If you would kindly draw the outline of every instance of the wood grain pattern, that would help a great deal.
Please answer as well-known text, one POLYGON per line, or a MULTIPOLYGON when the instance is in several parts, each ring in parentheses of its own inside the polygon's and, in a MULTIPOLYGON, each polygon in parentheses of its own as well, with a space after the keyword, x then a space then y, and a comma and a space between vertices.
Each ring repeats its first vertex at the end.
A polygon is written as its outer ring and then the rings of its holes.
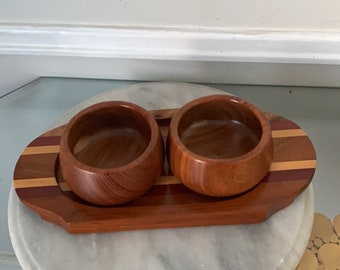
POLYGON ((228 95, 210 95, 193 100, 183 106, 174 114, 169 127, 169 135, 167 141, 168 158, 171 170, 176 177, 186 186, 196 192, 206 195, 219 197, 232 196, 243 193, 257 185, 268 172, 273 156, 273 141, 269 122, 264 113, 250 103, 237 97, 228 95))
MULTIPOLYGON (((316 156, 313 146, 307 135, 301 136, 301 131, 299 131, 297 136, 288 135, 273 139, 274 145, 274 153, 273 162, 269 172, 256 187, 245 193, 234 197, 220 198, 201 195, 190 190, 183 185, 172 175, 167 175, 166 168, 162 177, 147 193, 134 201, 123 205, 111 207, 100 207, 91 205, 80 199, 72 193, 62 179, 58 175, 58 153, 25 154, 19 157, 14 173, 14 187, 18 196, 24 204, 40 215, 43 219, 61 226, 71 233, 86 233, 146 229, 219 225, 256 223, 264 221, 274 213, 290 204, 310 183, 315 172, 316 156)), ((47 145, 53 145, 58 146, 60 135, 65 127, 61 126, 42 135, 24 149, 47 145)), ((276 131, 297 130, 301 130, 293 121, 268 113, 266 115, 270 122, 272 130, 276 131)), ((157 118, 164 137, 167 133, 167 126, 175 110, 160 110, 152 112, 157 118)))
MULTIPOLYGON (((160 177, 164 161, 164 144, 157 123, 152 115, 140 106, 129 102, 119 101, 108 101, 95 104, 86 108, 75 115, 65 127, 61 137, 59 154, 60 168, 61 174, 66 182, 73 192, 83 199, 93 204, 109 206, 126 203, 137 198, 147 192, 160 177)), ((32 153, 41 151, 54 152, 56 147, 50 146, 37 146, 31 149, 38 149, 32 153)), ((31 152, 28 147, 24 152, 31 152)))

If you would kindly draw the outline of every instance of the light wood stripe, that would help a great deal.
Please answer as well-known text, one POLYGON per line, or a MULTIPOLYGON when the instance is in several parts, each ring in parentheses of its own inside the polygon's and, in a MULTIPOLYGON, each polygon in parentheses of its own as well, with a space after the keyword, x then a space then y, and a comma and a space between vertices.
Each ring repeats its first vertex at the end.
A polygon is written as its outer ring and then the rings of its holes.
POLYGON ((289 129, 287 130, 273 130, 272 133, 272 137, 275 138, 290 137, 307 136, 305 132, 301 129, 289 129))
MULTIPOLYGON (((300 161, 273 162, 270 167, 269 171, 273 172, 276 171, 290 170, 299 169, 308 169, 316 167, 316 160, 302 160, 300 161)), ((14 188, 28 188, 35 187, 54 186, 58 185, 54 177, 48 178, 42 178, 28 179, 14 180, 14 188)), ((178 184, 182 183, 174 176, 163 176, 154 184, 157 185, 178 184)), ((70 190, 66 183, 60 183, 60 186, 63 191, 68 191, 70 190)))
POLYGON ((42 187, 49 186, 56 186, 58 185, 54 177, 49 177, 51 178, 39 178, 14 180, 14 185, 15 189, 20 188, 42 187))
MULTIPOLYGON (((39 187, 50 186, 54 186, 58 185, 55 179, 56 178, 50 177, 52 178, 39 178, 14 180, 14 187, 17 188, 24 188, 39 187)), ((154 184, 156 185, 177 184, 181 183, 180 182, 175 176, 163 176, 154 184)), ((66 191, 70 191, 70 189, 66 183, 59 183, 61 190, 66 191)))
POLYGON ((180 184, 181 182, 174 176, 162 176, 155 184, 155 185, 159 185, 174 184, 180 184))
POLYGON ((67 184, 65 183, 67 182, 59 182, 59 186, 62 191, 71 191, 71 190, 67 184))
POLYGON ((27 147, 22 154, 23 155, 27 155, 44 154, 55 153, 59 153, 60 146, 58 145, 52 145, 50 146, 43 146, 27 147))
POLYGON ((278 162, 274 162, 272 163, 270 168, 269 171, 281 171, 286 170, 303 169, 307 169, 316 168, 316 160, 300 160, 298 161, 290 161, 278 162))

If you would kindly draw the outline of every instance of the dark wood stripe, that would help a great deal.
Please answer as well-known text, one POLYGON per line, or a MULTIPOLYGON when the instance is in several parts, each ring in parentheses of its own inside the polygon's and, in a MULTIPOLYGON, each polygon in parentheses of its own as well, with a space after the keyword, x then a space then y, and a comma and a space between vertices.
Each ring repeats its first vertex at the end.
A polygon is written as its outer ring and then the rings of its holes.
POLYGON ((289 121, 285 119, 281 120, 280 119, 276 119, 272 121, 271 120, 270 125, 272 130, 277 130, 294 129, 300 129, 300 127, 296 124, 293 122, 289 121))
POLYGON ((56 199, 56 196, 64 196, 59 187, 57 186, 49 186, 48 187, 44 187, 24 188, 20 188, 16 189, 16 191, 18 195, 21 199, 42 198, 46 199, 47 200, 52 199, 50 200, 56 199))
POLYGON ((26 179, 37 178, 41 178, 54 177, 55 167, 56 161, 58 154, 56 153, 52 153, 48 154, 26 155, 21 155, 15 167, 14 176, 14 180, 26 179))
POLYGON ((275 154, 272 162, 288 161, 309 160, 315 160, 316 158, 315 151, 313 146, 310 140, 307 136, 300 136, 298 137, 289 137, 277 138, 273 139, 275 154))
POLYGON ((28 146, 28 147, 41 146, 58 145, 60 144, 60 136, 49 136, 47 137, 39 137, 31 142, 28 146))
POLYGON ((314 167, 310 169, 302 169, 292 170, 276 171, 268 173, 262 181, 263 183, 270 182, 277 182, 292 181, 304 179, 312 179, 313 176, 315 172, 315 171, 314 167))

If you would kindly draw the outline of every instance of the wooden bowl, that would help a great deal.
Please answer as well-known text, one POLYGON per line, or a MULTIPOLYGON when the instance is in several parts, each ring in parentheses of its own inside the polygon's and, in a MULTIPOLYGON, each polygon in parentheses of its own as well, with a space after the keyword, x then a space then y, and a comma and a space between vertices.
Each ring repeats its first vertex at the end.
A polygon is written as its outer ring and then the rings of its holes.
POLYGON ((85 109, 73 117, 67 125, 61 137, 60 148, 60 166, 61 174, 71 190, 77 195, 88 202, 99 205, 115 205, 125 203, 135 199, 146 192, 160 176, 163 167, 164 155, 164 147, 162 139, 157 123, 150 113, 135 104, 119 101, 110 101, 96 104, 85 109))
POLYGON ((230 196, 242 193, 250 189, 259 183, 267 173, 272 162, 273 150, 273 144, 270 125, 264 114, 253 105, 237 97, 226 95, 213 95, 200 98, 186 104, 175 113, 170 124, 167 146, 169 164, 174 175, 186 186, 192 190, 202 194, 219 197, 224 196, 230 196))

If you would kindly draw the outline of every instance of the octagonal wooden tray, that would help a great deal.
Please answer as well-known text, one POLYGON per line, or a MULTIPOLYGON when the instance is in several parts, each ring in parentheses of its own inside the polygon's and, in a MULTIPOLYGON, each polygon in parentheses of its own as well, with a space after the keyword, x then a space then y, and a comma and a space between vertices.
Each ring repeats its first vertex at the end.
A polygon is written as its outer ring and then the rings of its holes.
MULTIPOLYGON (((274 158, 268 174, 256 187, 245 193, 234 197, 222 198, 209 197, 195 193, 184 186, 173 176, 168 173, 167 163, 164 167, 164 172, 161 178, 146 194, 134 201, 123 205, 111 207, 100 207, 91 205, 80 199, 71 192, 59 174, 58 160, 60 136, 65 126, 58 127, 43 134, 28 145, 19 158, 14 171, 14 188, 21 201, 47 221, 57 224, 71 233, 87 233, 130 230, 218 225, 258 223, 264 221, 274 213, 290 204, 310 183, 314 174, 316 165, 316 156, 314 148, 310 140, 303 130, 293 122, 282 117, 267 113, 265 114, 270 121, 274 143, 274 158)), ((167 134, 168 125, 175 110, 166 110, 150 111, 156 119, 165 138, 167 134)))

